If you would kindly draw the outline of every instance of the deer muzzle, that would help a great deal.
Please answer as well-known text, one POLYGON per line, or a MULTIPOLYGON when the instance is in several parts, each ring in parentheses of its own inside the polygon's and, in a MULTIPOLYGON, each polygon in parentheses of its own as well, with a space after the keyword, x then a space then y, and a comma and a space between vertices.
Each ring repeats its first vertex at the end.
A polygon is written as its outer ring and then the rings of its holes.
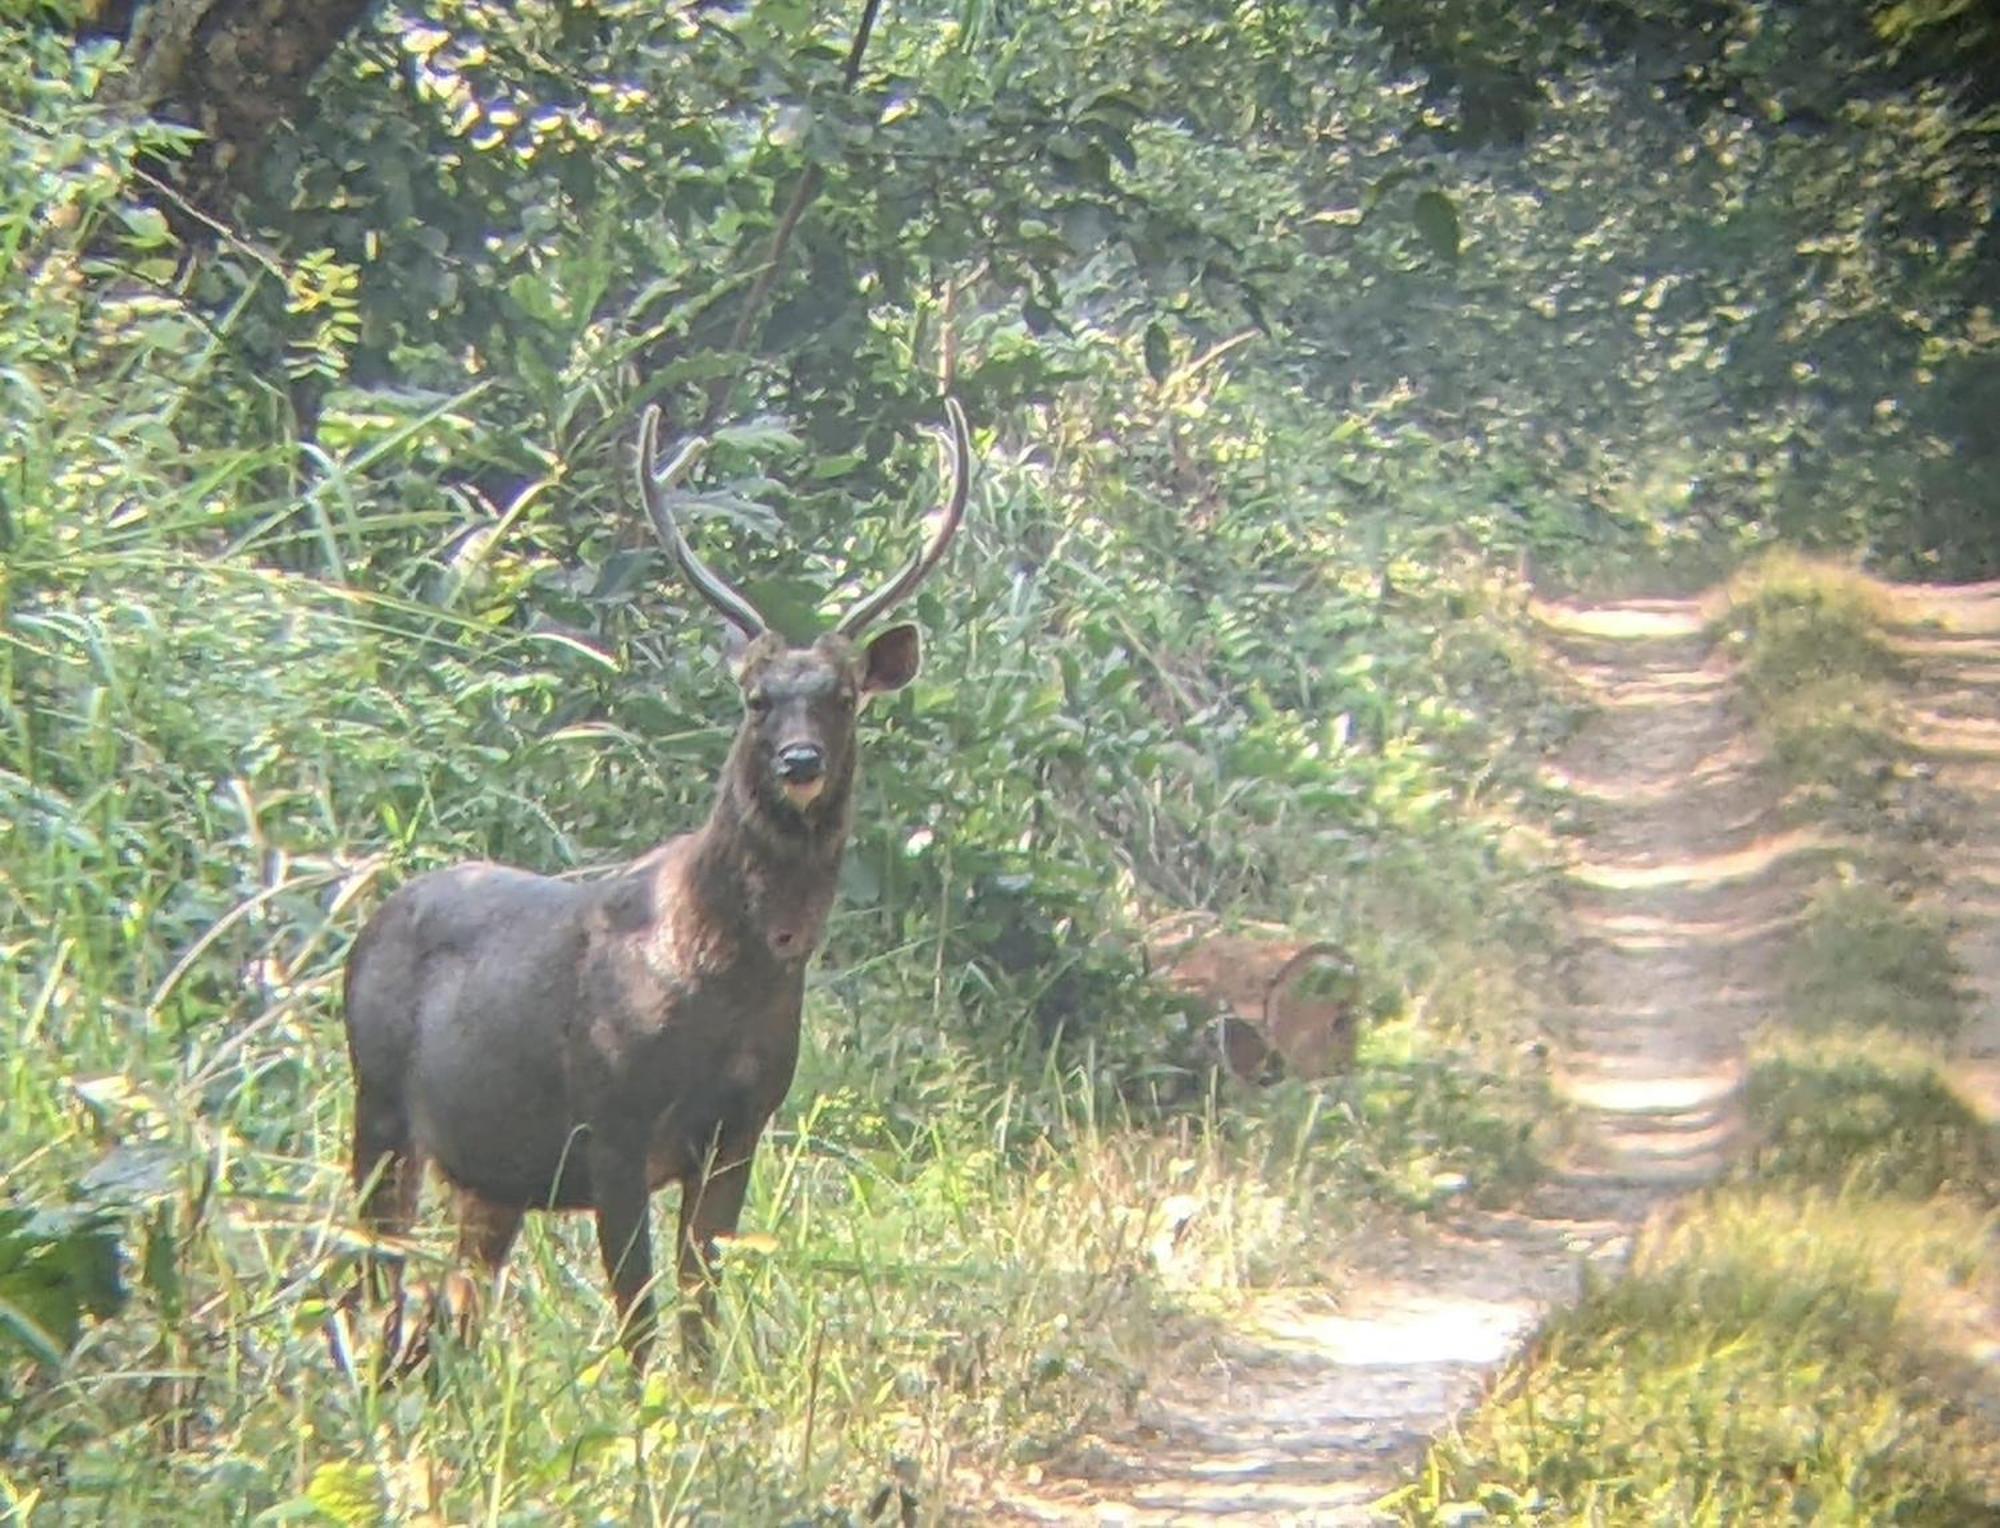
POLYGON ((826 784, 824 751, 815 744, 795 743, 783 746, 776 755, 775 771, 780 784, 788 798, 797 806, 805 807, 820 795, 826 784))

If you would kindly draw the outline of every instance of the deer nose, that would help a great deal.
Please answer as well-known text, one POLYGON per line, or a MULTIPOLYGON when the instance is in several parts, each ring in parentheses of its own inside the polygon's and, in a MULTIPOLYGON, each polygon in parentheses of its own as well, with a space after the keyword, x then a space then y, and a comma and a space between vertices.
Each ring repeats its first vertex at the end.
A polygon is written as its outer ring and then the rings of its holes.
POLYGON ((808 784, 819 779, 824 769, 824 754, 817 745, 800 743, 787 745, 779 750, 776 757, 776 771, 781 781, 790 785, 808 784))

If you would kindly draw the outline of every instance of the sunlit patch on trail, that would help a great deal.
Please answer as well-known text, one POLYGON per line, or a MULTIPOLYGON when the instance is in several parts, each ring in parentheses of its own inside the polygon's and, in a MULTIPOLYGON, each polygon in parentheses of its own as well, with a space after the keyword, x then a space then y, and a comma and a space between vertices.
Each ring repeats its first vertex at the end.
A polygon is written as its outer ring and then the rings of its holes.
POLYGON ((1918 707, 1911 711, 1912 740, 1920 754, 1929 759, 1974 764, 2000 761, 2000 718, 1993 715, 1965 715, 1918 707))
POLYGON ((1740 1063, 1685 1074, 1642 1077, 1594 1076, 1572 1077, 1565 1080, 1564 1090, 1574 1101, 1607 1114, 1695 1115, 1711 1109, 1732 1096, 1741 1083, 1742 1071, 1740 1063))
POLYGON ((1586 908, 1577 910, 1574 920, 1581 930, 1623 952, 1635 954, 1679 950, 1694 945, 1747 945, 1766 940, 1786 930, 1796 922, 1796 910, 1789 908, 1708 917, 1694 916, 1669 917, 1645 912, 1586 908))
POLYGON ((1718 677, 1703 672, 1678 669, 1636 680, 1627 680, 1608 693, 1600 693, 1596 698, 1599 705, 1611 711, 1632 710, 1654 712, 1675 711, 1688 718, 1698 717, 1700 710, 1723 692, 1723 681, 1718 677))
POLYGON ((1275 1343, 1324 1353, 1336 1364, 1349 1367, 1391 1367, 1435 1363, 1495 1363, 1509 1355, 1525 1326, 1537 1315, 1539 1306, 1521 1299, 1482 1299, 1467 1295, 1429 1295, 1404 1292, 1389 1308, 1303 1317, 1266 1326, 1263 1336, 1275 1343))
POLYGON ((2000 637, 2000 580, 1964 584, 1916 584, 1900 586, 1900 596, 1912 615, 1933 629, 1948 633, 2000 637))
POLYGON ((1708 618, 1699 603, 1689 600, 1636 599, 1602 604, 1582 604, 1537 600, 1530 602, 1530 613, 1539 623, 1557 633, 1622 641, 1652 641, 1699 636, 1708 618))
POLYGON ((1828 850, 1836 845, 1823 831, 1808 826, 1772 832, 1742 846, 1716 852, 1663 860, 1584 862, 1573 869, 1573 880, 1595 889, 1619 891, 1710 887, 1753 880, 1767 874, 1789 857, 1828 850))

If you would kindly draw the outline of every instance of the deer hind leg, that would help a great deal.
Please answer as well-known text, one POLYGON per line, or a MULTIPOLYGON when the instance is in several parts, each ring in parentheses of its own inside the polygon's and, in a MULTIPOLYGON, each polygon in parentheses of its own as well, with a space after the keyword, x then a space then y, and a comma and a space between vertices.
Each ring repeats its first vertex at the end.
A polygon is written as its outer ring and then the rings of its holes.
POLYGON ((380 1239, 407 1237, 419 1210, 426 1160, 411 1138, 401 1101, 363 1083, 358 1087, 352 1157, 352 1176, 361 1195, 360 1219, 376 1243, 364 1255, 361 1273, 343 1303, 351 1313, 365 1302, 388 1303, 380 1332, 379 1378, 395 1378, 415 1367, 428 1352, 429 1291, 407 1287, 403 1255, 379 1246, 380 1239))
MULTIPOLYGON (((407 1236, 417 1216, 425 1162, 413 1146, 399 1105, 386 1106, 364 1088, 357 1099, 351 1170, 361 1198, 361 1220, 375 1238, 407 1236)), ((401 1287, 402 1257, 371 1248, 364 1261, 364 1279, 373 1295, 382 1295, 379 1279, 381 1268, 387 1268, 391 1291, 401 1287)))
POLYGON ((458 1195, 459 1223, 456 1253, 461 1262, 476 1264, 489 1275, 498 1276, 504 1268, 525 1216, 524 1208, 495 1201, 462 1188, 458 1195))
POLYGON ((390 1105, 363 1084, 358 1090, 350 1172, 360 1196, 360 1218, 372 1241, 363 1251, 353 1283, 338 1297, 326 1329, 336 1363, 345 1371, 355 1373, 363 1350, 364 1308, 388 1304, 379 1334, 381 1352, 371 1367, 377 1381, 404 1368, 396 1356, 408 1347, 405 1329, 405 1259, 399 1251, 383 1247, 382 1240, 406 1237, 416 1217, 426 1163, 409 1138, 399 1105, 390 1105))

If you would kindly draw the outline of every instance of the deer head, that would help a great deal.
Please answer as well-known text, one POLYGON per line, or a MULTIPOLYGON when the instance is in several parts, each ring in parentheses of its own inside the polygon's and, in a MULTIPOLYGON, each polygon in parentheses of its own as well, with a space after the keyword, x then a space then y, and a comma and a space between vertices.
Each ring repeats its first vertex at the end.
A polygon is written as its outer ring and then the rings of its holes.
POLYGON ((731 663, 745 702, 745 720, 730 754, 730 781, 762 810, 781 821, 843 823, 854 767, 854 730, 859 709, 870 695, 901 689, 916 675, 921 659, 917 627, 898 622, 863 643, 865 629, 911 596, 941 560, 960 526, 967 500, 971 454, 967 422, 956 400, 946 399, 952 484, 937 524, 922 545, 893 577, 843 615, 832 630, 804 646, 793 645, 774 630, 746 596, 707 566, 693 550, 669 504, 668 492, 696 463, 707 447, 699 436, 682 444, 663 466, 659 459, 660 409, 650 404, 641 417, 638 452, 640 494, 658 534, 687 581, 728 623, 733 637, 731 663))

